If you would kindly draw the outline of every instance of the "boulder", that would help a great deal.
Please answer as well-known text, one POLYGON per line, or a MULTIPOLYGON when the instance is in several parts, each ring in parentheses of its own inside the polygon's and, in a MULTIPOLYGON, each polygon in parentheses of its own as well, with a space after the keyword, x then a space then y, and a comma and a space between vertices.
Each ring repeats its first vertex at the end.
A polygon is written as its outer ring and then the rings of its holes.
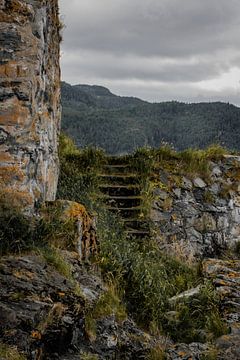
POLYGON ((199 177, 198 177, 194 179, 193 182, 194 186, 198 188, 205 188, 207 186, 205 182, 199 177))

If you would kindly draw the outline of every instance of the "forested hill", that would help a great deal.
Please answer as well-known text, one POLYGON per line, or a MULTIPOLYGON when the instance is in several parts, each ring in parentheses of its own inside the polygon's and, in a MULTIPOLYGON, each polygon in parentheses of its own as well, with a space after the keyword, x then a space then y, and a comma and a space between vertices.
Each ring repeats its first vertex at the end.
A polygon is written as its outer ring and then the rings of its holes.
POLYGON ((101 86, 79 85, 72 86, 63 81, 62 86, 62 96, 63 114, 62 127, 65 132, 75 139, 76 144, 81 147, 88 145, 92 145, 100 147, 112 154, 119 154, 133 151, 135 148, 147 145, 158 148, 162 142, 172 143, 177 150, 182 150, 186 148, 203 148, 214 143, 218 143, 232 150, 240 150, 240 108, 233 105, 219 102, 188 104, 173 101, 158 103, 149 103, 133 97, 123 97, 114 95, 106 88, 101 86))

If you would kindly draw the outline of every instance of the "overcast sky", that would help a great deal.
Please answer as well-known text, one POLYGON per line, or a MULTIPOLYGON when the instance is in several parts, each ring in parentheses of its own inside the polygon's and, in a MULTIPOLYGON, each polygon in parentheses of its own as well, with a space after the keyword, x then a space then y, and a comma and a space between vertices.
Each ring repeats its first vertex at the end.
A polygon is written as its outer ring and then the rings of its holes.
POLYGON ((60 10, 62 19, 66 26, 63 33, 63 40, 61 53, 62 73, 62 79, 72 84, 96 84, 106 86, 113 92, 120 95, 136 96, 151 101, 179 100, 188 102, 221 100, 240 105, 240 0, 60 0, 60 10))

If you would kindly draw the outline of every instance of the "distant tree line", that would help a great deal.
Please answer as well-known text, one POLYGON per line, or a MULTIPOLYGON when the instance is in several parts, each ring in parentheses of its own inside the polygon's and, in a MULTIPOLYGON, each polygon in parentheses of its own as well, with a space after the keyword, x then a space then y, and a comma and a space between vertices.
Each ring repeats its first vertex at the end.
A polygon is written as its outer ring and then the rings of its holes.
POLYGON ((159 147, 162 142, 167 142, 171 144, 178 150, 183 150, 187 148, 205 148, 214 143, 220 144, 231 150, 240 150, 240 108, 230 104, 221 102, 188 104, 173 101, 158 103, 149 103, 133 97, 122 97, 114 95, 107 89, 100 86, 78 85, 72 86, 66 83, 62 83, 62 98, 63 112, 62 127, 65 132, 73 138, 79 148, 91 145, 102 148, 109 154, 116 154, 129 153, 142 146, 159 147))

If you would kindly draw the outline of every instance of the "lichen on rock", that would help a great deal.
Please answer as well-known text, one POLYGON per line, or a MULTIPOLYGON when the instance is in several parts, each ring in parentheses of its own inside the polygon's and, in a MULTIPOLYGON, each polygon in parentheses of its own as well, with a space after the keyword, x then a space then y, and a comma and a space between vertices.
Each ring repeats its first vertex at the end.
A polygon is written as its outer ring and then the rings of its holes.
POLYGON ((21 194, 23 207, 31 211, 36 203, 46 200, 54 200, 57 186, 58 172, 58 161, 57 148, 60 123, 60 101, 59 36, 58 0, 48 1, 0 0, 0 59, 0 149, 0 181, 1 187, 9 191, 21 194))

